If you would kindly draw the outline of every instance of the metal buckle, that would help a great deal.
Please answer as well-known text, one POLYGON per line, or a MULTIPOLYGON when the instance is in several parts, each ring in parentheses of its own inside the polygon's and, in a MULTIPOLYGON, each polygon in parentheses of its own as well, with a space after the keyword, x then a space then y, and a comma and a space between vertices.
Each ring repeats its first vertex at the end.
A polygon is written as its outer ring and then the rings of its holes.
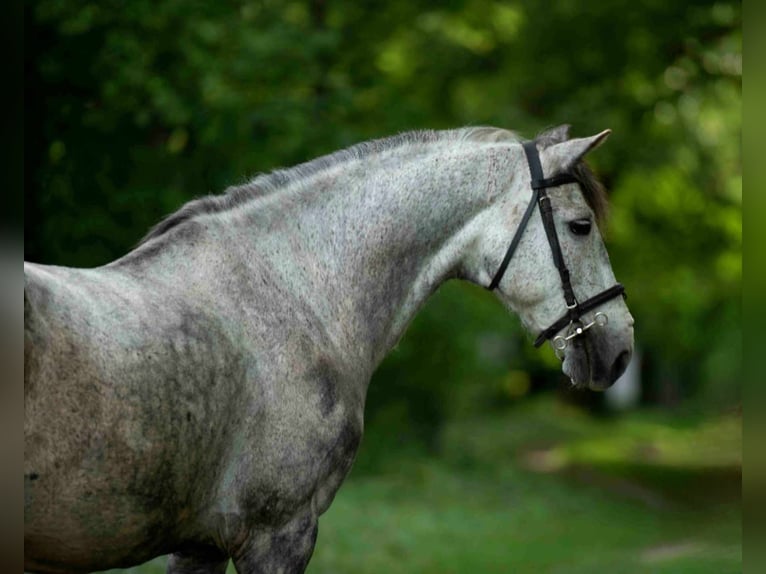
POLYGON ((570 323, 570 333, 565 336, 559 335, 553 338, 552 343, 555 350, 562 351, 567 347, 569 341, 581 335, 594 326, 604 327, 608 322, 608 316, 602 312, 597 312, 594 316, 593 321, 583 326, 574 327, 574 323, 570 323))

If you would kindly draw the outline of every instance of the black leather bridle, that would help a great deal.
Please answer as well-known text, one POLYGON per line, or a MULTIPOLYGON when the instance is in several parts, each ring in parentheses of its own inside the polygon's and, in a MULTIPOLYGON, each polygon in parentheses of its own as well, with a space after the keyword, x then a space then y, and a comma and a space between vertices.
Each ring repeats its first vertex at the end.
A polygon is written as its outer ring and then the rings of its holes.
POLYGON ((539 334, 534 343, 535 347, 541 346, 546 340, 553 339, 554 347, 558 350, 563 350, 570 340, 583 334, 594 325, 604 326, 608 320, 605 313, 597 313, 592 322, 584 326, 580 320, 583 315, 619 295, 626 297, 624 286, 618 283, 581 303, 578 302, 571 285, 570 274, 563 257, 554 222, 550 198, 545 189, 571 183, 580 183, 571 173, 561 173, 548 178, 544 177, 535 141, 528 141, 523 144, 531 175, 532 196, 526 210, 506 253, 495 275, 487 289, 494 290, 499 284, 521 239, 523 233, 534 210, 535 205, 539 206, 540 213, 555 265, 560 275, 567 311, 563 316, 539 334), (571 330, 564 337, 555 335, 569 325, 571 330))

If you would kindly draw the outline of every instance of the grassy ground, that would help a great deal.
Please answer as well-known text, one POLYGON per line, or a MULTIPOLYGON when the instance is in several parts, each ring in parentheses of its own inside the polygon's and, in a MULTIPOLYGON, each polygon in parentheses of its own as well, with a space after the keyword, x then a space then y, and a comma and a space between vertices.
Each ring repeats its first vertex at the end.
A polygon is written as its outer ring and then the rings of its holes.
MULTIPOLYGON (((625 573, 732 573, 741 571, 741 419, 735 412, 710 419, 663 413, 638 413, 612 420, 594 420, 567 406, 547 399, 532 401, 506 415, 456 423, 445 430, 439 457, 411 456, 377 464, 378 472, 370 473, 363 444, 358 468, 343 486, 331 508, 320 521, 320 534, 308 573, 489 573, 526 572, 579 574, 607 571, 625 573)), ((159 559, 129 571, 144 574, 163 572, 165 559, 159 559)))

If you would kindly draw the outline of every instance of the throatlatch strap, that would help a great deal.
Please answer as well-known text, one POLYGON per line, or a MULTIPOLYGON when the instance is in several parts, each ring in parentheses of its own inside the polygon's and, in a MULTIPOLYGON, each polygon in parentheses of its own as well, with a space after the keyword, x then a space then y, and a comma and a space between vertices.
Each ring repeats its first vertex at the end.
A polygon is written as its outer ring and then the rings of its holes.
POLYGON ((521 238, 538 200, 539 190, 533 189, 532 197, 529 202, 523 217, 515 233, 503 259, 491 283, 487 288, 489 290, 494 290, 499 284, 521 239, 521 238))

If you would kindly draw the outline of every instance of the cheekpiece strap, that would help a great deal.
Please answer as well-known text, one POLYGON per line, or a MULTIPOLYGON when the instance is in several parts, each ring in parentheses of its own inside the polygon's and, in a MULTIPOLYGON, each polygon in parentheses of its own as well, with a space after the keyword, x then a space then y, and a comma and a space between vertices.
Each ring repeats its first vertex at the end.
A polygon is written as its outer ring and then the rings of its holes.
POLYGON ((534 141, 523 142, 523 148, 527 158, 532 179, 532 188, 541 190, 538 203, 548 241, 551 248, 555 265, 560 275, 564 296, 569 313, 574 318, 577 312, 577 301, 571 284, 569 271, 565 263, 556 231, 550 200, 545 191, 547 187, 557 186, 577 181, 571 174, 567 173, 558 174, 546 179, 544 176, 536 145, 534 141))

